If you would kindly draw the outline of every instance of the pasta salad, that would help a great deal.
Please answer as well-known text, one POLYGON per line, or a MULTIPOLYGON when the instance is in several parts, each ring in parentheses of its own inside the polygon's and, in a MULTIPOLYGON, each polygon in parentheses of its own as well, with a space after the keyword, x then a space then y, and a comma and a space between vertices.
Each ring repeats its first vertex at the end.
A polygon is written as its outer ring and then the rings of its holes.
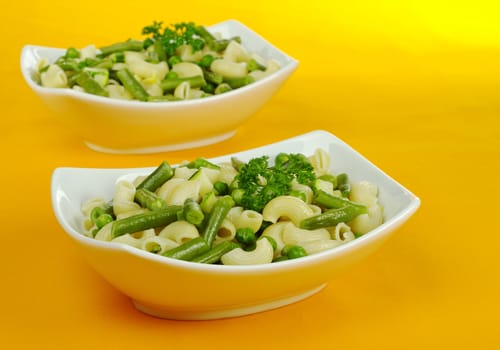
POLYGON ((184 22, 164 27, 161 21, 143 28, 142 34, 147 36, 144 40, 128 40, 97 48, 93 44, 78 50, 73 47, 67 49, 64 55, 51 62, 42 57, 38 63, 37 80, 41 86, 57 88, 68 88, 96 95, 120 99, 152 102, 186 100, 218 95, 248 85, 273 73, 281 68, 280 62, 271 58, 264 58, 247 50, 239 37, 224 38, 218 33, 211 33, 205 26, 184 22))
POLYGON ((202 157, 173 167, 164 161, 150 174, 139 176, 130 181, 121 179, 117 182, 112 199, 92 198, 82 204, 82 212, 85 218, 82 231, 86 236, 99 240, 126 244, 162 256, 193 262, 229 265, 245 265, 274 263, 285 260, 299 258, 342 245, 370 231, 384 222, 383 207, 379 201, 377 185, 367 181, 352 182, 346 173, 333 174, 330 170, 330 156, 322 149, 318 149, 311 155, 280 153, 271 160, 267 155, 244 162, 234 158, 227 162, 215 164, 202 157))

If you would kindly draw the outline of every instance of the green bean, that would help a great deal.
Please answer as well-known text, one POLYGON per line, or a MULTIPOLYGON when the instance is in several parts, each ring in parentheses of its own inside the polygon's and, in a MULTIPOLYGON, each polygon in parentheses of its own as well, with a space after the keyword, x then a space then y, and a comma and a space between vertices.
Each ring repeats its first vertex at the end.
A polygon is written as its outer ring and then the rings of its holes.
POLYGON ((217 165, 211 162, 204 158, 198 158, 192 161, 182 166, 184 166, 191 169, 198 169, 202 167, 218 170, 221 168, 217 165))
POLYGON ((227 215, 230 210, 235 204, 234 200, 228 195, 226 195, 218 199, 215 203, 208 217, 208 221, 202 235, 206 240, 210 248, 211 247, 216 236, 217 232, 221 226, 223 221, 227 215))
POLYGON ((244 86, 248 85, 254 82, 254 78, 251 76, 248 75, 240 78, 223 79, 231 88, 235 89, 240 88, 244 86))
POLYGON ((158 40, 153 43, 153 49, 157 56, 159 61, 167 61, 167 54, 161 40, 158 40))
POLYGON ((135 197, 135 201, 143 207, 148 209, 152 211, 164 210, 167 206, 166 202, 155 193, 148 190, 144 188, 140 188, 136 190, 135 197))
POLYGON ((108 92, 95 80, 94 80, 88 72, 84 71, 82 71, 77 75, 76 80, 77 84, 82 87, 85 91, 85 92, 100 96, 104 96, 105 97, 109 96, 108 92))
POLYGON ((257 70, 262 70, 262 71, 266 70, 266 67, 253 58, 247 62, 247 70, 250 72, 257 70))
POLYGON ((342 222, 348 222, 352 220, 356 217, 361 214, 367 213, 366 207, 346 206, 346 207, 334 209, 330 209, 322 213, 302 220, 299 225, 300 228, 310 230, 334 226, 342 222))
POLYGON ((235 41, 239 43, 241 43, 241 38, 239 37, 232 37, 234 38, 226 39, 220 39, 216 40, 209 44, 210 48, 213 50, 217 52, 224 51, 227 47, 231 41, 235 41))
POLYGON ((182 210, 182 206, 176 205, 172 205, 162 210, 138 214, 114 221, 111 228, 111 236, 114 238, 129 233, 139 232, 147 229, 165 226, 177 220, 177 213, 182 210))
POLYGON ((137 189, 143 188, 152 192, 156 191, 156 190, 174 175, 174 171, 172 167, 164 160, 159 166, 140 183, 137 187, 137 189))
POLYGON ((223 76, 217 73, 204 69, 203 71, 204 77, 206 81, 215 85, 216 86, 223 83, 224 79, 223 76))
POLYGON ((127 68, 117 71, 117 76, 125 88, 132 96, 141 101, 147 101, 149 95, 144 88, 134 77, 127 68))
POLYGON ((161 87, 163 91, 170 91, 175 90, 175 88, 179 85, 184 82, 188 82, 191 88, 198 88, 207 84, 203 76, 199 75, 198 76, 186 77, 182 78, 178 77, 176 78, 164 79, 160 84, 161 87))
POLYGON ((190 240, 182 244, 163 253, 162 254, 163 256, 181 260, 189 261, 202 254, 210 250, 210 248, 207 242, 202 236, 195 238, 190 240))
POLYGON ((183 218, 188 222, 194 225, 199 225, 204 222, 203 221, 205 216, 199 204, 195 200, 191 198, 187 198, 184 203, 183 210, 183 218))
POLYGON ((366 206, 349 200, 345 198, 332 195, 322 190, 318 189, 314 192, 313 201, 314 203, 329 209, 335 209, 342 208, 347 206, 356 207, 361 212, 366 211, 366 206))
POLYGON ((236 243, 228 241, 223 241, 218 244, 213 246, 210 250, 202 254, 197 256, 190 261, 194 262, 212 264, 219 262, 221 257, 228 252, 236 248, 240 247, 240 245, 236 243))
POLYGON ((196 34, 198 34, 201 38, 205 40, 205 41, 209 46, 217 39, 203 26, 201 25, 196 27, 196 34))
POLYGON ((344 173, 340 174, 338 174, 336 178, 337 178, 337 183, 336 190, 337 188, 341 192, 344 197, 346 197, 349 195, 350 191, 350 185, 348 175, 344 173))
POLYGON ((143 48, 143 43, 142 41, 132 40, 127 40, 127 41, 115 43, 107 46, 101 47, 100 50, 103 55, 108 55, 112 53, 118 52, 129 51, 141 51, 143 48))

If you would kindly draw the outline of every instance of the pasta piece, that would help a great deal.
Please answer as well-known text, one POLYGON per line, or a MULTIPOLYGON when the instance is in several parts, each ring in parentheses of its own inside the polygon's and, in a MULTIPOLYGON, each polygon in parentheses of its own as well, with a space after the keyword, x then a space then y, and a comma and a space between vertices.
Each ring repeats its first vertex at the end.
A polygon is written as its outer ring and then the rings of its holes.
POLYGON ((265 71, 257 70, 250 72, 248 75, 252 77, 255 81, 263 79, 277 71, 281 68, 281 66, 279 62, 275 60, 269 60, 267 63, 267 67, 265 71))
POLYGON ((333 183, 332 182, 320 179, 316 179, 315 184, 317 189, 323 190, 325 192, 332 195, 335 195, 333 183))
POLYGON ((369 207, 377 204, 378 200, 378 190, 377 186, 370 182, 366 181, 362 181, 351 184, 351 190, 349 196, 351 200, 365 205, 369 207))
POLYGON ((200 196, 202 196, 209 192, 213 190, 213 184, 209 177, 207 173, 207 169, 205 168, 200 168, 190 179, 189 181, 195 182, 199 184, 199 192, 200 196))
POLYGON ((173 188, 171 192, 165 199, 167 205, 183 205, 186 199, 191 198, 198 202, 200 195, 200 183, 195 181, 185 180, 173 188))
POLYGON ((264 236, 268 236, 274 239, 277 245, 277 248, 275 252, 275 257, 279 256, 281 252, 285 245, 285 243, 283 240, 283 232, 286 225, 288 225, 288 222, 278 222, 274 224, 272 224, 265 229, 262 234, 264 236))
POLYGON ((126 244, 140 249, 144 241, 145 240, 150 237, 154 237, 155 235, 153 228, 148 230, 142 231, 132 234, 125 234, 115 238, 111 240, 113 242, 126 244))
POLYGON ((178 63, 173 66, 171 71, 176 73, 179 78, 182 78, 198 76, 203 76, 203 71, 200 66, 196 64, 188 62, 181 62, 179 63, 178 63))
POLYGON ((312 189, 309 186, 302 184, 299 183, 294 179, 292 183, 292 190, 295 190, 300 192, 304 194, 305 196, 305 202, 309 204, 312 203, 313 197, 314 194, 312 189))
POLYGON ((337 247, 343 244, 344 243, 336 240, 326 239, 318 239, 320 240, 315 240, 304 242, 300 244, 304 249, 308 255, 310 255, 323 251, 337 247))
POLYGON ((330 169, 331 161, 329 153, 325 150, 321 148, 317 148, 319 149, 316 149, 313 155, 308 158, 314 169, 316 176, 320 176, 328 174, 330 169))
POLYGON ((180 244, 168 238, 159 236, 151 236, 153 237, 148 237, 142 240, 141 244, 139 248, 146 251, 150 252, 154 252, 158 254, 161 254, 166 251, 178 246, 180 244))
POLYGON ((181 244, 191 239, 195 238, 199 236, 198 230, 195 225, 183 220, 179 220, 169 224, 158 233, 159 237, 167 238, 177 243, 177 244, 181 244))
POLYGON ((181 83, 175 88, 173 95, 177 98, 184 100, 188 99, 190 91, 190 83, 185 81, 181 83))
MULTIPOLYGON (((156 192, 158 196, 164 200, 168 199, 167 198, 176 187, 187 180, 183 178, 178 178, 174 177, 165 182, 156 192)), ((176 170, 176 175, 178 171, 179 170, 176 170)))
POLYGON ((364 234, 370 231, 379 226, 383 223, 383 207, 379 204, 378 204, 368 207, 368 213, 359 215, 351 221, 348 224, 354 232, 360 234, 364 234))
POLYGON ((309 205, 298 198, 293 196, 278 196, 269 201, 264 208, 262 213, 263 217, 263 220, 275 223, 280 219, 286 220, 290 220, 297 226, 299 226, 300 221, 314 214, 313 209, 309 205))
POLYGON ((42 86, 54 88, 63 88, 68 87, 68 82, 67 77, 63 69, 58 66, 54 64, 50 64, 47 70, 41 73, 40 77, 42 86))
POLYGON ((153 79, 154 82, 159 82, 164 79, 169 70, 167 63, 164 61, 157 63, 153 63, 147 62, 143 60, 133 60, 129 64, 127 61, 127 67, 132 74, 141 78, 142 79, 153 79))
POLYGON ((227 184, 231 184, 234 179, 234 177, 238 174, 237 170, 233 167, 231 163, 226 162, 224 163, 219 164, 220 168, 217 180, 223 182, 227 184))
POLYGON ((214 72, 221 75, 225 78, 230 78, 228 79, 237 78, 242 78, 246 76, 248 72, 247 71, 247 66, 245 62, 233 62, 226 59, 217 59, 212 62, 210 69, 214 72))
POLYGON ((87 200, 82 203, 81 207, 81 211, 83 215, 87 217, 90 216, 92 210, 96 207, 100 207, 105 206, 106 202, 103 198, 97 197, 96 198, 92 198, 87 200))
POLYGON ((215 238, 215 242, 226 241, 230 241, 235 239, 236 232, 236 228, 234 224, 230 220, 226 219, 224 219, 217 233, 215 238))
POLYGON ((189 168, 185 166, 184 166, 180 166, 175 169, 174 178, 188 179, 198 170, 196 169, 189 168))
POLYGON ((234 225, 236 229, 243 228, 250 228, 254 233, 259 230, 263 222, 263 216, 259 212, 252 210, 245 210, 241 207, 233 207, 228 214, 227 217, 234 225))
POLYGON ((191 45, 185 44, 184 45, 180 45, 176 50, 176 55, 181 58, 182 62, 199 62, 202 58, 204 54, 201 50, 193 51, 193 49, 191 45))
POLYGON ((225 265, 250 265, 271 263, 273 259, 274 255, 274 251, 272 246, 268 239, 259 239, 256 244, 256 248, 251 251, 246 251, 240 248, 236 248, 225 254, 221 258, 221 262, 225 265))
POLYGON ((141 209, 140 205, 134 202, 135 194, 135 188, 131 182, 125 181, 121 181, 116 185, 115 193, 113 199, 113 209, 116 216, 132 212, 137 212, 141 209))
POLYGON ((102 227, 97 233, 94 238, 98 240, 105 241, 111 241, 113 237, 112 236, 111 234, 112 222, 110 222, 102 227))
MULTIPOLYGON (((105 88, 109 95, 109 97, 113 98, 126 100, 130 100, 133 98, 131 94, 126 90, 124 86, 118 84, 112 83, 111 84, 111 79, 108 84, 105 88)), ((76 84, 75 87, 77 86, 76 84)))
POLYGON ((340 223, 335 226, 333 231, 332 238, 338 241, 347 242, 355 239, 355 235, 354 235, 350 226, 344 223, 340 223))
POLYGON ((97 52, 95 45, 89 45, 80 49, 80 59, 83 60, 87 59, 88 58, 96 58, 97 52))
POLYGON ((223 58, 226 60, 233 62, 246 62, 249 60, 249 56, 247 51, 242 45, 237 42, 233 40, 227 45, 227 46, 223 54, 223 58))
POLYGON ((283 229, 282 236, 283 241, 285 244, 296 245, 301 245, 302 242, 321 240, 325 240, 330 239, 330 233, 325 229, 307 230, 296 227, 293 223, 289 222, 283 229))

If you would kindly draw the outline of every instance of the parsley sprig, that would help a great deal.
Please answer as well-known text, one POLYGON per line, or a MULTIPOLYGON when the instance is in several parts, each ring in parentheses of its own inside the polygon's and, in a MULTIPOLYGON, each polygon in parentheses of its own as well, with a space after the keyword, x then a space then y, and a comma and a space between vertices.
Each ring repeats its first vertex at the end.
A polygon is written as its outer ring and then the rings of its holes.
POLYGON ((152 25, 145 26, 142 30, 142 34, 148 36, 145 41, 150 42, 161 41, 168 56, 173 56, 178 47, 186 44, 191 45, 193 52, 201 50, 205 46, 206 42, 198 33, 197 25, 192 22, 182 22, 163 27, 162 21, 153 21, 152 25))

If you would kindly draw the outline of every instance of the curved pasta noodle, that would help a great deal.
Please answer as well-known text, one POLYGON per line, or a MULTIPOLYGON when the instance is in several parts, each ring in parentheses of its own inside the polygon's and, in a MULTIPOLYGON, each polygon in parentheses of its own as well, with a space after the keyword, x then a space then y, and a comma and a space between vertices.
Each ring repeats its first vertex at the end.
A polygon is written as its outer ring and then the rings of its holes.
POLYGON ((172 67, 171 71, 176 73, 178 77, 182 78, 198 76, 203 76, 203 71, 200 66, 196 64, 188 62, 181 62, 176 64, 172 67))
POLYGON ((186 199, 191 198, 198 202, 200 195, 200 183, 195 181, 186 180, 175 186, 168 196, 167 196, 165 200, 168 205, 183 205, 186 199))
POLYGON ((211 63, 210 69, 214 72, 221 75, 225 78, 230 78, 228 79, 237 78, 242 78, 246 76, 248 72, 247 71, 247 64, 244 62, 236 62, 230 61, 226 59, 216 59, 211 63))
POLYGON ((187 180, 188 179, 198 170, 196 169, 189 168, 185 166, 180 166, 175 169, 175 172, 173 178, 178 178, 187 180))
POLYGON ((274 255, 274 251, 272 246, 268 239, 263 238, 257 241, 255 250, 250 251, 246 251, 240 248, 234 249, 225 254, 221 258, 221 262, 225 265, 250 265, 271 263, 273 259, 274 255))
POLYGON ((372 183, 368 181, 362 181, 356 182, 351 184, 351 188, 349 196, 351 200, 368 206, 372 206, 377 204, 378 200, 378 190, 377 186, 372 183))
POLYGON ((158 196, 164 200, 168 199, 167 198, 177 186, 183 183, 188 180, 181 178, 176 178, 174 177, 164 183, 156 192, 158 196))
POLYGON ((283 229, 282 236, 283 241, 285 244, 296 245, 301 245, 302 242, 321 240, 325 240, 330 239, 330 233, 325 229, 307 230, 296 227, 293 223, 289 222, 283 229))
POLYGON ((279 70, 281 67, 280 63, 276 60, 269 60, 266 64, 266 69, 265 71, 257 70, 250 72, 248 75, 252 77, 255 81, 260 80, 267 77, 268 76, 279 70))
POLYGON ((148 237, 142 240, 141 244, 139 248, 146 251, 150 252, 154 252, 158 254, 161 254, 166 251, 179 246, 179 244, 172 240, 168 238, 160 236, 151 236, 153 237, 148 237))
POLYGON ((299 183, 294 179, 292 183, 292 190, 298 191, 304 194, 305 198, 305 202, 309 204, 312 203, 313 197, 313 190, 309 186, 302 184, 299 183))
POLYGON ((40 76, 42 86, 54 88, 64 88, 68 86, 68 82, 67 77, 63 69, 58 66, 54 64, 50 64, 47 70, 41 73, 40 76))
POLYGON ((140 205, 134 202, 135 192, 135 186, 131 183, 127 181, 121 180, 116 186, 115 193, 113 199, 113 209, 116 216, 119 216, 123 214, 129 214, 132 212, 137 212, 141 210, 140 205))
POLYGON ((320 176, 328 174, 330 169, 331 163, 330 165, 331 161, 330 156, 327 151, 321 148, 317 148, 311 157, 308 158, 315 172, 316 176, 320 176))
POLYGON ((242 45, 237 42, 233 40, 227 45, 227 46, 223 54, 223 58, 226 60, 233 62, 246 62, 249 60, 249 56, 247 51, 242 45))
POLYGON ((180 45, 176 50, 176 55, 181 58, 182 62, 197 62, 201 60, 204 54, 201 50, 193 51, 193 49, 191 45, 183 44, 185 45, 180 45))
POLYGON ((351 221, 348 224, 354 232, 360 234, 364 234, 370 231, 379 226, 383 223, 383 207, 379 204, 378 204, 368 207, 368 213, 359 215, 351 221))
POLYGON ((333 229, 333 231, 332 238, 338 241, 347 242, 355 239, 355 235, 354 235, 350 226, 345 223, 338 223, 333 229))
POLYGON ((218 231, 217 232, 215 240, 216 242, 225 241, 230 241, 234 239, 236 234, 236 228, 232 222, 230 220, 224 219, 218 231))
POLYGON ((221 181, 227 184, 231 184, 238 172, 232 165, 233 164, 229 163, 225 162, 225 163, 218 164, 220 168, 217 179, 219 181, 221 181))
POLYGON ((143 231, 137 232, 133 234, 125 234, 115 238, 111 240, 113 242, 126 244, 132 246, 136 248, 141 248, 143 242, 148 238, 156 236, 153 229, 143 231))
POLYGON ((310 206, 299 198, 292 196, 278 196, 269 201, 264 208, 262 214, 265 221, 276 223, 279 219, 290 220, 297 226, 304 219, 313 215, 314 213, 310 206))
POLYGON ((279 256, 281 252, 285 245, 285 243, 283 239, 283 233, 285 226, 289 224, 289 222, 278 222, 273 224, 272 224, 265 229, 262 234, 262 236, 268 236, 272 238, 273 238, 277 245, 277 248, 275 252, 275 257, 279 256))
POLYGON ((234 225, 236 229, 243 228, 250 228, 254 233, 258 231, 262 224, 263 220, 263 216, 259 212, 252 210, 244 210, 243 207, 237 206, 232 208, 231 209, 226 218, 231 221, 234 225))
POLYGON ((183 81, 185 82, 180 83, 175 89, 173 95, 177 98, 182 99, 180 100, 185 100, 189 98, 189 94, 191 89, 190 86, 189 82, 183 81))
POLYGON ((113 237, 112 237, 111 233, 112 223, 107 223, 109 224, 104 225, 97 233, 94 238, 98 240, 105 241, 111 241, 113 237))
POLYGON ((183 220, 179 220, 169 224, 161 230, 158 234, 159 237, 167 238, 179 244, 181 244, 191 239, 195 238, 199 236, 198 230, 195 225, 183 220))
POLYGON ((303 242, 299 245, 305 250, 308 255, 310 255, 337 247, 343 244, 343 242, 335 240, 329 239, 318 239, 320 240, 315 240, 303 242))

